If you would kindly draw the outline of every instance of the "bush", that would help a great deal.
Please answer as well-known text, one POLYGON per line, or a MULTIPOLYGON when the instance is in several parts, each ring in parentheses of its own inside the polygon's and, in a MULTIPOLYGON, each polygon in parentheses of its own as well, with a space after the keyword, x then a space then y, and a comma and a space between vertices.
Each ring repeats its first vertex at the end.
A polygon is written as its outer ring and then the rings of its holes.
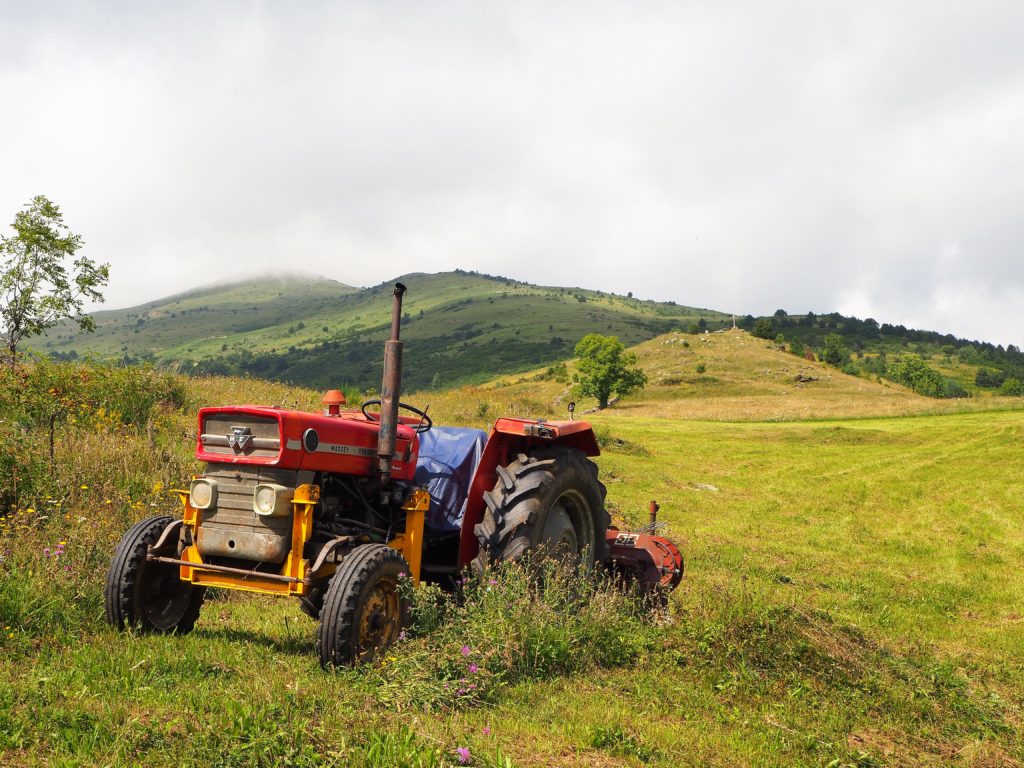
POLYGON ((888 377, 892 380, 908 387, 919 394, 938 398, 947 397, 947 389, 946 380, 936 371, 930 368, 924 360, 917 354, 907 354, 889 367, 888 377))
POLYGON ((987 388, 997 388, 1003 385, 1006 380, 1006 374, 998 370, 979 368, 975 378, 975 384, 980 387, 987 388))
POLYGON ((1005 380, 999 389, 1000 394, 1006 396, 1024 396, 1024 382, 1017 378, 1010 378, 1005 380))
POLYGON ((43 502, 62 499, 83 483, 88 486, 100 477, 127 492, 143 493, 166 474, 160 468, 180 470, 180 464, 152 450, 160 421, 185 405, 185 390, 178 378, 146 368, 119 368, 87 363, 70 364, 41 361, 34 364, 0 367, 0 515, 11 509, 43 506, 43 502), (83 474, 84 464, 101 455, 105 457, 89 470, 95 474, 83 474), (135 470, 152 472, 151 478, 139 480, 135 470), (111 460, 124 458, 120 472, 111 460), (147 446, 140 451, 139 440, 147 446))
POLYGON ((824 344, 821 354, 821 360, 826 363, 838 367, 843 367, 849 362, 850 356, 849 348, 848 350, 841 335, 834 333, 825 335, 824 344))
POLYGON ((774 327, 768 318, 760 318, 753 324, 752 334, 756 337, 766 339, 773 339, 775 335, 774 327))
POLYGON ((54 363, 43 359, 32 364, 0 367, 0 407, 7 419, 15 420, 25 427, 49 427, 53 424, 74 423, 86 426, 112 422, 137 428, 146 426, 161 408, 181 408, 185 402, 185 387, 172 374, 160 373, 148 367, 116 367, 93 363, 54 363))
POLYGON ((945 385, 946 389, 945 393, 945 397, 950 398, 966 398, 970 397, 970 393, 957 381, 950 379, 946 379, 945 385))

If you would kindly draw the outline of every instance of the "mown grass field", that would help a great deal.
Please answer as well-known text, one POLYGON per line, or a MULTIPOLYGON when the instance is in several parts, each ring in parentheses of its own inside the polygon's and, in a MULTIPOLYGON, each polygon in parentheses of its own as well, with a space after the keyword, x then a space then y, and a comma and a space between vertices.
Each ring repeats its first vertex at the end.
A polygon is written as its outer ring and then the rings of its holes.
MULTIPOLYGON (((312 650, 314 624, 288 602, 237 596, 209 600, 194 633, 184 638, 121 636, 103 625, 100 588, 112 545, 131 521, 171 507, 163 492, 196 469, 190 458, 193 413, 200 404, 251 401, 311 407, 318 393, 239 379, 180 380, 181 405, 158 406, 143 424, 85 415, 59 429, 49 495, 3 520, 0 575, 0 765, 457 765, 462 747, 471 765, 688 766, 1009 766, 1024 763, 1024 478, 1024 403, 1003 397, 996 412, 975 402, 941 403, 806 364, 817 381, 799 385, 792 378, 803 363, 740 334, 716 334, 704 341, 656 339, 637 350, 652 381, 645 392, 591 416, 605 449, 598 461, 613 513, 640 522, 652 498, 687 557, 687 575, 663 616, 646 614, 605 589, 559 601, 534 595, 514 573, 469 586, 465 606, 439 609, 431 592, 420 599, 418 624, 381 664, 331 675, 320 670, 312 650), (478 681, 473 693, 458 694, 461 676, 478 681)), ((503 414, 562 415, 566 385, 540 375, 517 376, 488 386, 409 396, 442 423, 482 425, 503 414)))

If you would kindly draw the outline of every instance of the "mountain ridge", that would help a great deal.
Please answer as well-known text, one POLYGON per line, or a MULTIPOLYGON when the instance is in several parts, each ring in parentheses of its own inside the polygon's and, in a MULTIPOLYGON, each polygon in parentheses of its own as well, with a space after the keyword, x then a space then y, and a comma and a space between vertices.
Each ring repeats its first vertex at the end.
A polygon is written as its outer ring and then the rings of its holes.
POLYGON ((62 359, 90 355, 102 359, 163 364, 200 374, 246 374, 319 386, 340 383, 366 388, 380 381, 380 350, 391 324, 391 286, 399 280, 408 286, 403 315, 403 337, 406 341, 406 379, 411 386, 448 385, 485 380, 499 374, 529 369, 566 357, 581 337, 592 332, 611 333, 631 345, 675 328, 723 326, 732 316, 708 309, 638 299, 587 289, 537 285, 503 277, 458 270, 445 273, 409 273, 361 290, 333 280, 300 276, 261 278, 203 287, 133 307, 95 313, 96 333, 83 337, 67 326, 54 330, 40 345, 40 351, 62 359))

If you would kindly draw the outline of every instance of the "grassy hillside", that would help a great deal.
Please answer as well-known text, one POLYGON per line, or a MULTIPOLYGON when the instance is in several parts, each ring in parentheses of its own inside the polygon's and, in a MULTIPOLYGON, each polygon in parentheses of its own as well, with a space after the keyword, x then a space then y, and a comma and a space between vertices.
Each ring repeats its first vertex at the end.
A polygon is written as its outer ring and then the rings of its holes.
POLYGON ((398 279, 408 286, 403 337, 408 343, 405 369, 408 386, 436 388, 489 379, 500 373, 523 370, 566 357, 580 338, 591 331, 616 335, 630 344, 704 320, 713 325, 726 321, 723 313, 615 296, 574 288, 550 288, 470 273, 411 274, 369 289, 357 290, 328 280, 268 279, 204 290, 126 310, 96 313, 97 334, 82 336, 65 327, 39 344, 40 351, 61 356, 95 354, 102 358, 151 360, 175 365, 193 373, 248 374, 272 380, 301 382, 311 387, 350 386, 364 389, 380 385, 382 344, 390 329, 391 287, 398 279))
POLYGON ((140 358, 153 360, 173 358, 184 350, 218 351, 227 339, 238 338, 270 328, 293 326, 311 314, 328 309, 340 299, 359 290, 332 280, 294 277, 268 277, 254 280, 211 286, 175 295, 131 308, 95 312, 96 333, 87 335, 79 334, 73 325, 52 330, 38 348, 49 353, 85 355, 90 354, 106 359, 140 358))
MULTIPOLYGON (((315 408, 319 392, 252 380, 174 377, 139 371, 44 365, 1 380, 0 460, 13 506, 0 527, 0 765, 442 766, 459 764, 458 747, 475 766, 1014 766, 1024 761, 1024 621, 1024 546, 1021 400, 937 401, 799 360, 741 332, 699 336, 669 333, 636 349, 652 383, 645 391, 591 417, 605 450, 598 460, 614 514, 639 521, 652 497, 687 558, 687 574, 664 616, 651 615, 601 587, 573 597, 558 589, 538 598, 513 574, 469 586, 461 606, 443 606, 431 592, 421 593, 410 636, 380 664, 328 676, 318 668, 312 649, 314 625, 289 601, 232 595, 209 600, 194 633, 184 638, 121 635, 103 625, 100 587, 114 542, 133 521, 174 507, 165 493, 198 468, 191 457, 195 412, 200 405, 249 401, 315 408), (49 461, 49 418, 57 413, 53 462, 49 461), (476 680, 472 695, 457 693, 460 675, 476 680)), ((563 415, 570 367, 551 366, 471 388, 408 394, 440 422, 484 426, 500 415, 563 415)))
MULTIPOLYGON (((1018 407, 1019 398, 972 400, 939 400, 919 395, 900 385, 845 374, 832 366, 801 359, 739 329, 716 333, 700 334, 668 333, 632 347, 650 381, 643 393, 616 405, 613 412, 645 417, 730 421, 783 421, 947 413, 1018 407)), ((473 419, 479 411, 486 418, 495 414, 495 403, 522 412, 524 401, 543 416, 566 418, 574 366, 570 359, 565 363, 497 379, 478 387, 465 388, 446 393, 425 391, 403 395, 404 400, 453 410, 462 419, 473 419)), ((579 399, 576 415, 597 407, 595 399, 579 399)))

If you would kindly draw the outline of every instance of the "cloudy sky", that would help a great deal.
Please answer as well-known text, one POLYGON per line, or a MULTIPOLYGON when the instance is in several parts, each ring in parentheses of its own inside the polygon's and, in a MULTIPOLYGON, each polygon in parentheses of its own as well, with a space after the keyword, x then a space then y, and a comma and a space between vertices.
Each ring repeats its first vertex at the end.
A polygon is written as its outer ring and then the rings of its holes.
POLYGON ((586 287, 742 313, 838 311, 1004 343, 1024 344, 1024 10, 1022 2, 684 2, 483 2, 37 2, 0 1, 0 216, 3 227, 32 195, 45 194, 59 204, 92 258, 112 264, 107 307, 127 306, 208 282, 276 270, 299 270, 365 286, 411 271, 474 269, 537 283, 586 287))

